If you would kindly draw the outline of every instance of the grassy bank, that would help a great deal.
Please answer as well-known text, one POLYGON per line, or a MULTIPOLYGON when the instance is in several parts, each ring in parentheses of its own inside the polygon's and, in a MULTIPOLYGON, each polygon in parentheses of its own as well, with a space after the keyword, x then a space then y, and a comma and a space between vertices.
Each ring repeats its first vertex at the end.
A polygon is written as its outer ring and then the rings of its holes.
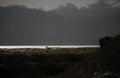
POLYGON ((120 36, 118 36, 114 37, 106 38, 102 39, 101 44, 102 44, 101 48, 73 48, 75 49, 69 48, 71 49, 63 48, 59 48, 53 49, 49 48, 45 49, 0 49, 0 78, 120 78, 120 36))
POLYGON ((99 48, 77 48, 71 49, 73 48, 67 49, 60 48, 52 49, 51 48, 45 49, 31 49, 27 48, 29 49, 0 49, 0 78, 21 78, 19 77, 26 78, 43 78, 54 77, 59 75, 72 68, 80 61, 84 59, 91 53, 94 51, 95 51, 99 48))

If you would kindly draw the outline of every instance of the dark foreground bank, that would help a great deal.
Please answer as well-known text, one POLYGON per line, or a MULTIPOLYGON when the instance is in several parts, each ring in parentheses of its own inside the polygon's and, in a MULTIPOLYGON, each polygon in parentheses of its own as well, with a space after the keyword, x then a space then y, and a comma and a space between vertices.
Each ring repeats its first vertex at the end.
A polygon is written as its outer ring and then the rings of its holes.
POLYGON ((100 40, 101 48, 85 48, 67 49, 51 49, 49 48, 45 50, 46 49, 0 49, 0 78, 119 78, 120 76, 120 36, 115 36, 117 37, 113 37, 105 38, 100 40))

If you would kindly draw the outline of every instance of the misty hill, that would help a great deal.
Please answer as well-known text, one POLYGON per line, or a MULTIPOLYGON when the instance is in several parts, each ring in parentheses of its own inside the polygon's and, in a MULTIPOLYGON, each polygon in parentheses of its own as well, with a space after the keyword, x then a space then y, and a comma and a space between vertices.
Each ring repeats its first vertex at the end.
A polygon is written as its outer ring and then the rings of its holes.
POLYGON ((72 4, 69 4, 64 7, 64 6, 58 8, 54 10, 48 11, 41 10, 37 9, 33 9, 27 8, 23 6, 14 6, 4 7, 0 7, 0 42, 1 46, 3 43, 4 45, 11 44, 90 44, 98 44, 97 42, 99 39, 100 38, 107 35, 115 35, 120 33, 120 21, 119 23, 120 17, 120 8, 116 7, 113 7, 107 4, 98 5, 98 3, 93 4, 88 7, 90 8, 85 8, 79 9, 72 4), (99 7, 102 6, 101 8, 99 7))
POLYGON ((51 13, 62 16, 70 18, 80 18, 85 19, 83 18, 94 17, 92 18, 96 17, 97 18, 101 16, 107 16, 105 17, 113 15, 118 15, 119 12, 118 12, 120 9, 119 7, 113 7, 113 5, 108 3, 107 0, 99 0, 95 3, 90 5, 87 6, 89 7, 83 7, 79 9, 75 4, 69 3, 65 5, 59 6, 59 7, 55 9, 50 11, 51 13))

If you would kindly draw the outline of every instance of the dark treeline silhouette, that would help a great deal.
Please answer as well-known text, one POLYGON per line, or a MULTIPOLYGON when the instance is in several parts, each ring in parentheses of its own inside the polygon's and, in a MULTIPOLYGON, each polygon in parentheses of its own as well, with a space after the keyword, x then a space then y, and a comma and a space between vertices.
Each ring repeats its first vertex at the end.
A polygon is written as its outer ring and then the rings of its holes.
POLYGON ((102 47, 109 43, 112 39, 112 37, 106 37, 104 38, 99 40, 100 46, 102 47))
POLYGON ((0 7, 0 43, 1 45, 14 44, 98 44, 98 42, 97 42, 100 38, 105 36, 108 35, 108 36, 115 35, 120 33, 120 21, 119 23, 120 17, 120 8, 118 7, 113 7, 113 5, 107 3, 106 0, 100 0, 95 3, 88 6, 88 8, 84 8, 78 9, 75 5, 71 4, 70 3, 64 6, 61 6, 56 9, 49 11, 45 11, 41 9, 31 9, 24 6, 18 6, 0 7))

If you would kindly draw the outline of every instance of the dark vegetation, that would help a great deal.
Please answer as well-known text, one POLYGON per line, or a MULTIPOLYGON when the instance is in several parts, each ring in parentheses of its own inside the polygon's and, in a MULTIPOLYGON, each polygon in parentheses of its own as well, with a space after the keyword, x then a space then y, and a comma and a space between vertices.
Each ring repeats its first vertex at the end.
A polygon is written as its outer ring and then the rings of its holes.
POLYGON ((115 36, 117 37, 106 37, 102 39, 100 39, 100 45, 102 45, 100 49, 97 49, 99 50, 93 52, 93 53, 88 54, 87 57, 80 61, 76 66, 77 67, 74 67, 71 69, 67 71, 63 74, 58 77, 63 78, 120 78, 120 36, 115 36), (101 43, 102 41, 102 44, 101 43))
POLYGON ((44 50, 40 49, 1 49, 0 52, 0 78, 32 78, 47 78, 53 76, 59 75, 66 71, 77 64, 79 61, 85 59, 87 55, 88 54, 93 51, 97 49, 95 48, 85 48, 69 49, 63 49, 59 48, 55 49, 48 48, 47 50, 43 49, 44 50))
POLYGON ((52 49, 48 48, 47 50, 37 49, 1 49, 0 52, 0 78, 120 78, 120 36, 115 36, 117 37, 106 37, 100 40, 100 45, 102 40, 102 46, 103 44, 105 45, 100 47, 102 48, 85 48, 67 49, 62 49, 58 48, 56 49, 52 49))

